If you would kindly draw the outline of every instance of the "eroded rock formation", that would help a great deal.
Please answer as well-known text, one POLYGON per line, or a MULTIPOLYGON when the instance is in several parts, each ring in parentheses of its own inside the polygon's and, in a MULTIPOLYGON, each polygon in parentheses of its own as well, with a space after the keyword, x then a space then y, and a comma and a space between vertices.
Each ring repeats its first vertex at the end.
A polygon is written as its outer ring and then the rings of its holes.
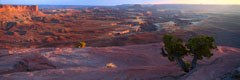
POLYGON ((38 10, 38 6, 36 5, 0 5, 0 12, 22 12, 26 11, 37 12, 38 10))

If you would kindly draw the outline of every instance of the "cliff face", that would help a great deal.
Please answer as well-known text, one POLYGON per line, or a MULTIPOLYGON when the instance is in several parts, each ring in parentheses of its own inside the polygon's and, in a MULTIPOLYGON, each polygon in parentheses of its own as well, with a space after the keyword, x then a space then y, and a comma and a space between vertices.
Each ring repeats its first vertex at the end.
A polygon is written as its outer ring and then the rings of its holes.
POLYGON ((0 12, 23 12, 27 11, 28 12, 37 12, 38 10, 38 6, 36 5, 0 5, 0 12))

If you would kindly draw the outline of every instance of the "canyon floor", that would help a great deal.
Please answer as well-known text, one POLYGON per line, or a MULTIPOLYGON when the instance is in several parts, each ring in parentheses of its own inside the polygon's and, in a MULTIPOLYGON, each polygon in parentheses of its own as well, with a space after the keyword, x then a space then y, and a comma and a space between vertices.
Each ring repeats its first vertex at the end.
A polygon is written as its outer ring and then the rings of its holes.
MULTIPOLYGON (((153 43, 155 44, 136 45, 117 47, 89 47, 81 49, 77 48, 42 48, 10 49, 8 50, 3 48, 0 52, 0 80, 180 80, 216 80, 221 79, 226 74, 233 71, 239 67, 240 67, 240 49, 222 46, 218 46, 218 49, 213 51, 215 55, 209 59, 205 59, 197 62, 199 63, 197 70, 195 69, 188 73, 183 72, 178 66, 175 62, 170 62, 167 58, 162 56, 160 51, 161 47, 161 43, 153 43)), ((185 60, 191 60, 191 57, 186 57, 185 60)))

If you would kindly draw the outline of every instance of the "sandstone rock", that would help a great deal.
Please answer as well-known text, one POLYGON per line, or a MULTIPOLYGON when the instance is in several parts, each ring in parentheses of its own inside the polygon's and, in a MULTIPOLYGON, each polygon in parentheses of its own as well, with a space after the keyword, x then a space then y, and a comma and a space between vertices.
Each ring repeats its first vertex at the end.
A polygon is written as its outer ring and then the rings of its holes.
POLYGON ((3 49, 0 50, 1 51, 0 54, 0 58, 2 56, 6 56, 10 55, 8 51, 9 50, 3 49))
POLYGON ((6 26, 6 30, 8 30, 17 25, 17 23, 15 22, 7 22, 6 26))
POLYGON ((34 11, 32 12, 37 12, 38 10, 38 6, 36 5, 30 5, 32 6, 28 5, 0 5, 0 12, 21 12, 26 11, 30 12, 34 11))
POLYGON ((51 18, 51 23, 60 23, 60 20, 53 18, 52 20, 51 18))
POLYGON ((26 31, 15 31, 18 32, 19 35, 24 35, 28 32, 26 31))
POLYGON ((113 63, 109 63, 105 65, 107 66, 105 67, 110 68, 117 68, 117 66, 113 63))
POLYGON ((239 67, 235 70, 238 71, 240 74, 240 67, 239 67))
POLYGON ((37 21, 44 21, 44 17, 32 16, 34 17, 31 17, 32 20, 37 21))
POLYGON ((59 34, 60 33, 63 33, 65 31, 62 29, 58 29, 59 34))
POLYGON ((40 35, 49 35, 54 36, 54 33, 52 32, 42 32, 44 33, 40 33, 40 35))
POLYGON ((57 67, 55 66, 48 61, 48 59, 43 56, 39 54, 34 54, 29 56, 28 56, 24 58, 15 65, 15 68, 22 71, 32 71, 41 70, 50 69, 54 69, 57 67))
MULTIPOLYGON (((9 56, 0 57, 0 73, 5 70, 11 73, 0 74, 0 80, 27 80, 25 79, 34 80, 103 80, 165 80, 179 80, 178 78, 183 76, 185 73, 180 69, 176 63, 172 63, 165 57, 161 57, 161 46, 158 42, 157 44, 134 45, 121 47, 106 47, 98 48, 90 47, 82 49, 74 48, 46 48, 26 49, 14 50, 15 54, 9 56), (12 70, 12 63, 16 64, 14 70, 16 71, 12 70), (114 69, 110 69, 113 65, 118 67, 114 69), (22 52, 21 55, 15 55, 20 52, 22 52), (106 65, 110 67, 106 69, 106 65), (25 71, 20 73, 20 70, 25 71), (34 71, 39 70, 41 71, 34 71), (33 72, 26 72, 31 71, 33 72)), ((196 71, 189 73, 192 76, 187 76, 182 80, 219 80, 219 77, 228 72, 236 69, 236 67, 240 62, 239 48, 235 51, 229 52, 230 48, 224 47, 227 50, 223 50, 224 52, 229 51, 225 54, 222 54, 218 51, 214 53, 213 57, 206 60, 202 60, 198 62, 200 66, 196 71)))
POLYGON ((45 39, 46 40, 44 41, 49 43, 54 41, 54 38, 50 37, 48 37, 45 39))
POLYGON ((61 40, 66 41, 68 39, 66 37, 62 36, 58 36, 58 39, 61 40))
POLYGON ((14 35, 14 32, 8 31, 4 33, 7 35, 14 35))

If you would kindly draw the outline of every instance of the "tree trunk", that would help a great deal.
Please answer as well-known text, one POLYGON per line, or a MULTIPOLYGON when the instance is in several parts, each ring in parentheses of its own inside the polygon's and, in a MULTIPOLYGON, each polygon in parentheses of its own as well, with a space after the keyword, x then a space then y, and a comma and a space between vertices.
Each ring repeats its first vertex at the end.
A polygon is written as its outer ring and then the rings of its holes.
POLYGON ((164 48, 161 48, 162 52, 161 53, 163 57, 169 56, 168 55, 164 48))
POLYGON ((189 70, 186 65, 184 61, 180 58, 177 58, 177 61, 180 66, 184 71, 185 72, 189 72, 189 70))
POLYGON ((196 54, 194 54, 194 59, 193 57, 191 69, 195 69, 197 65, 197 61, 198 59, 196 54))

